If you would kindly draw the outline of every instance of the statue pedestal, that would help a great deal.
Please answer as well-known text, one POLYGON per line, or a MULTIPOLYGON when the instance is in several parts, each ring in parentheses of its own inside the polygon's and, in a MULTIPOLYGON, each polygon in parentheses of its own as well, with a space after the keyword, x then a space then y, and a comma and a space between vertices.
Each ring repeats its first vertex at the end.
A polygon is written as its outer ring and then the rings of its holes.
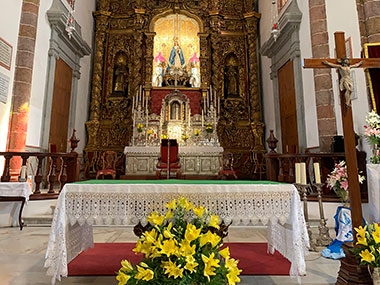
MULTIPOLYGON (((210 146, 183 146, 179 148, 179 154, 181 166, 181 171, 182 175, 217 175, 221 167, 220 163, 220 159, 224 150, 222 147, 210 146)), ((126 158, 126 175, 145 175, 154 176, 156 172, 156 166, 158 158, 160 155, 160 146, 133 146, 131 147, 125 147, 124 151, 126 158)))

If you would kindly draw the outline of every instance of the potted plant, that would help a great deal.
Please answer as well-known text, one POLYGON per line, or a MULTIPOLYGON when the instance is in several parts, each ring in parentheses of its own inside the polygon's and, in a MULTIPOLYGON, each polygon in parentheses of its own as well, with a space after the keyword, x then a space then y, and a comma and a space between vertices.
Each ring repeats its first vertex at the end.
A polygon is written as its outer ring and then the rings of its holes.
POLYGON ((134 265, 124 259, 121 263, 121 267, 116 278, 120 285, 143 284, 150 282, 154 284, 187 284, 191 285, 210 284, 234 284, 240 282, 239 275, 241 271, 237 268, 238 261, 230 257, 228 246, 221 250, 222 238, 217 234, 220 221, 219 216, 211 214, 203 207, 196 208, 185 198, 181 197, 177 200, 173 200, 167 204, 168 211, 163 216, 154 211, 148 218, 149 226, 138 241, 133 251, 144 255, 143 261, 134 265))
POLYGON ((373 284, 380 285, 380 275, 379 271, 380 267, 380 226, 376 223, 365 225, 364 229, 361 225, 359 228, 355 228, 356 233, 357 241, 356 245, 360 246, 352 249, 352 250, 359 260, 361 265, 367 265, 370 272, 373 280, 373 284))

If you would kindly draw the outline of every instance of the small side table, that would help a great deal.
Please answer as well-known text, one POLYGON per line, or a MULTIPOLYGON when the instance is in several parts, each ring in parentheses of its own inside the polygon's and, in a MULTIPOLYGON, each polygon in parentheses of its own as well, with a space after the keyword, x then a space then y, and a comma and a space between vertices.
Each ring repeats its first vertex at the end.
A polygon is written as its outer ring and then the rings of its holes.
POLYGON ((32 193, 32 191, 29 183, 25 182, 0 182, 0 202, 14 202, 21 201, 21 205, 19 213, 19 224, 20 230, 22 230, 24 225, 22 221, 22 212, 25 204, 29 199, 29 197, 32 193))

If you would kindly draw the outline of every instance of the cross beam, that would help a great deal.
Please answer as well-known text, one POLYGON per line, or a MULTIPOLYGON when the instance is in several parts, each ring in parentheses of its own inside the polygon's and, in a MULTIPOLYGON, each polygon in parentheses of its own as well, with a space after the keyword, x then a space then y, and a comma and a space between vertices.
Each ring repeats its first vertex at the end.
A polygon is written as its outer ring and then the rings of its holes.
MULTIPOLYGON (((357 227, 363 225, 362 208, 358 175, 358 168, 356 150, 355 137, 351 105, 346 103, 345 90, 341 90, 340 95, 344 137, 344 141, 348 176, 349 186, 349 193, 351 208, 352 223, 353 227, 357 227)), ((304 59, 304 68, 330 68, 332 67, 325 63, 331 63, 337 65, 341 64, 343 59, 347 57, 346 52, 344 32, 335 32, 335 39, 337 59, 304 59)), ((350 67, 372 68, 380 68, 380 59, 376 58, 366 59, 350 59, 349 64, 350 67)), ((341 83, 342 76, 339 71, 339 80, 341 83)), ((356 236, 354 233, 354 239, 356 242, 356 236)))

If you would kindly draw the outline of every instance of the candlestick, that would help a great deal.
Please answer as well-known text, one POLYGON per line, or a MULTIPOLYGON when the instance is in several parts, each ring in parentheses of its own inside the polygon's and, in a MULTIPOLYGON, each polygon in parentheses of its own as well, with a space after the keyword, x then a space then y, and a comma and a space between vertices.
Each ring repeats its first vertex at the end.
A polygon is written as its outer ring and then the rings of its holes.
POLYGON ((133 112, 135 104, 135 96, 133 96, 132 105, 132 112, 133 112))
POLYGON ((218 117, 220 114, 220 97, 218 97, 218 117))
POLYGON ((201 125, 203 129, 204 123, 204 113, 202 109, 201 120, 201 125))
POLYGON ((207 94, 207 102, 206 109, 207 111, 210 105, 209 102, 210 98, 209 100, 210 95, 208 91, 207 94))
POLYGON ((301 172, 300 163, 295 163, 295 173, 296 183, 299 184, 301 183, 301 172))
POLYGON ((216 92, 214 89, 214 100, 213 104, 215 109, 216 109, 216 92))
POLYGON ((307 183, 306 168, 306 164, 307 163, 303 162, 300 164, 301 168, 301 184, 306 185, 307 183))
POLYGON ((206 111, 206 96, 203 96, 203 100, 204 102, 203 106, 203 110, 206 111))
POLYGON ((314 170, 315 180, 317 184, 320 184, 321 182, 320 167, 319 163, 317 162, 313 164, 314 166, 314 170))
POLYGON ((145 105, 144 107, 145 101, 145 91, 142 91, 142 106, 144 109, 145 105))

